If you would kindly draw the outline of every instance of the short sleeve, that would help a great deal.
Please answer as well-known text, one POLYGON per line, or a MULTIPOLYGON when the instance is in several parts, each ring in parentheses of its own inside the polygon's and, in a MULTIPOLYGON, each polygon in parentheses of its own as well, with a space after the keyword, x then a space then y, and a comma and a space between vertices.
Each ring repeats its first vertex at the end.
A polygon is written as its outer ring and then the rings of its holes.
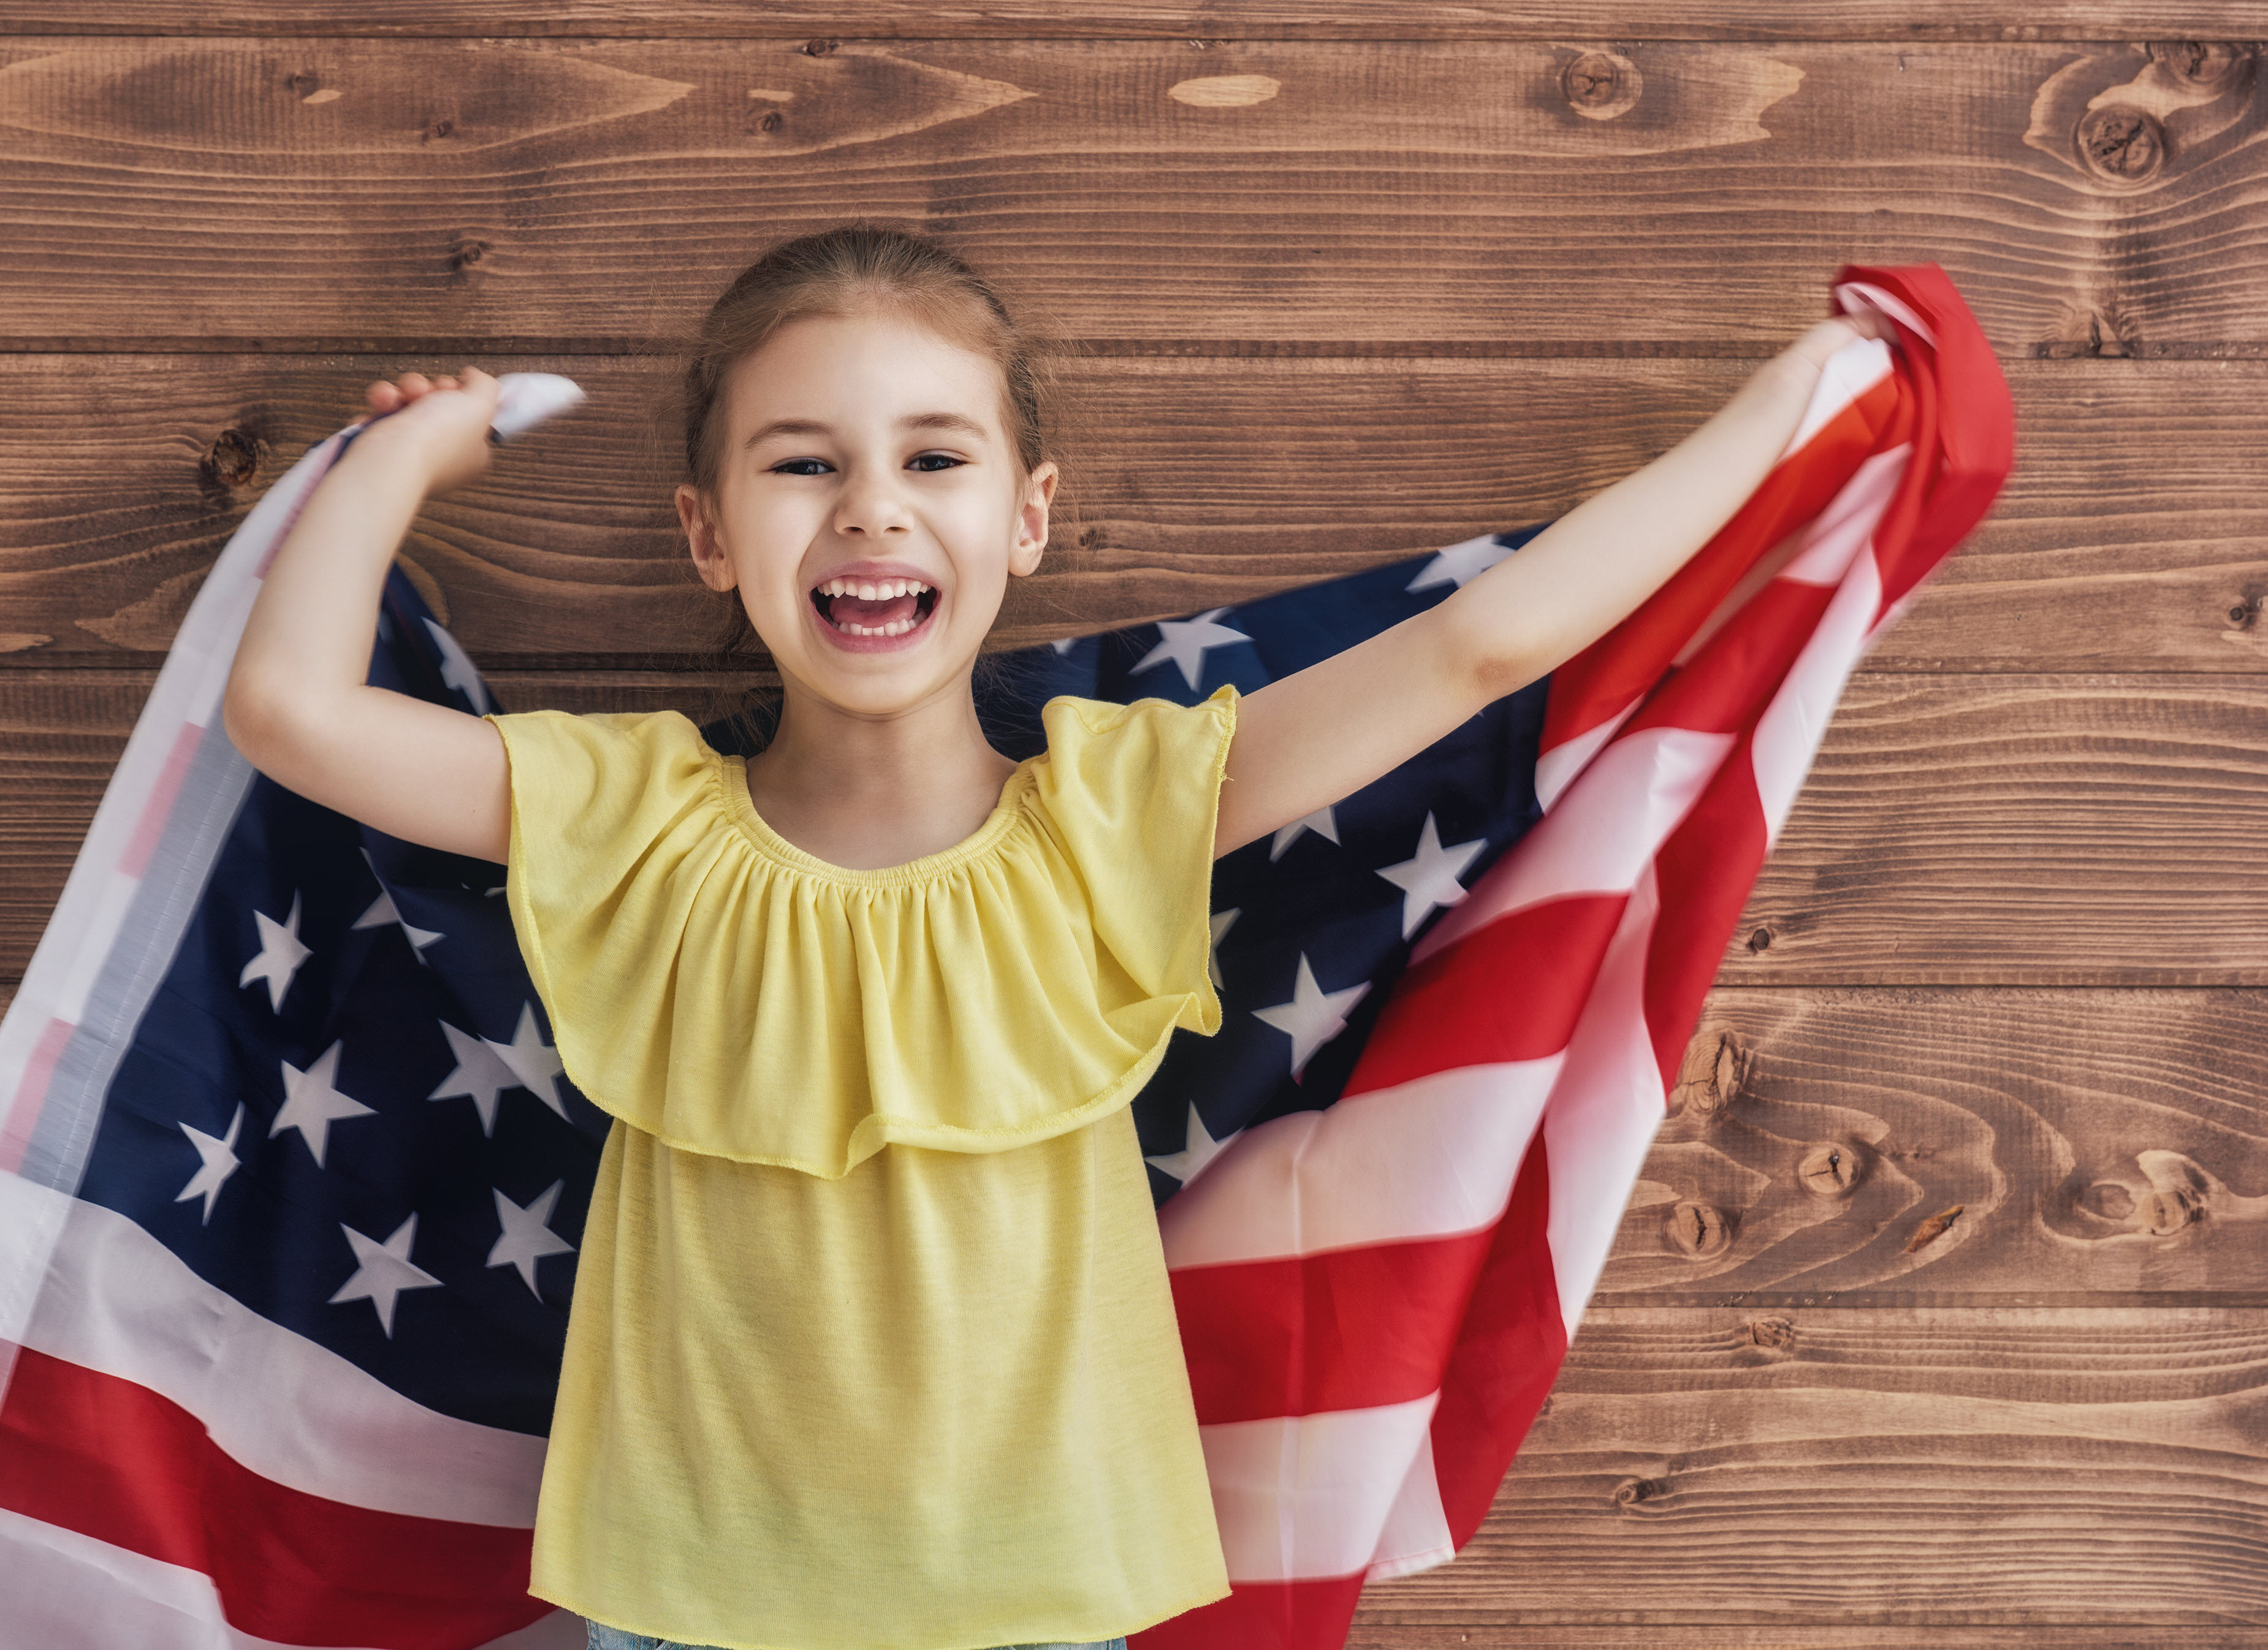
POLYGON ((1151 697, 1126 704, 1063 696, 1049 702, 1042 712, 1049 745, 1034 775, 1034 807, 1084 883, 1096 940, 1149 998, 1186 998, 1175 1024, 1209 1036, 1219 1030, 1221 1009, 1211 977, 1211 882, 1220 785, 1236 723, 1237 689, 1226 684, 1194 707, 1151 697))
MULTIPOLYGON (((511 811, 506 895, 518 939, 571 1078, 585 1087, 585 1075, 606 1064, 573 1044, 612 1017, 608 1006, 649 1004, 652 994, 651 937, 674 925, 671 907, 683 901, 687 872, 717 838, 719 814, 714 761, 694 725, 680 712, 576 714, 549 710, 486 717, 503 738, 508 758, 511 811)), ((617 1113, 626 1109, 611 1094, 591 1096, 617 1113)))

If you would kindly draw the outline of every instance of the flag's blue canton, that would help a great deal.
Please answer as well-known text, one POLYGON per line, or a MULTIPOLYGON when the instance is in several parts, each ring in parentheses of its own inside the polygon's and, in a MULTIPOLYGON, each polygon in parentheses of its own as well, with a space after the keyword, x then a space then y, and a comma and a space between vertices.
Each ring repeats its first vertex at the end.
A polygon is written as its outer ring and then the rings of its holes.
MULTIPOLYGON (((134 1219, 211 1284, 438 1412, 517 1431, 547 1432, 583 1223, 608 1120, 560 1072, 549 1023, 523 966, 503 895, 504 866, 401 843, 260 778, 254 779, 181 945, 110 1086, 78 1195, 134 1219)), ((1179 1036, 1134 1110, 1160 1200, 1202 1168, 1211 1142, 1273 1116, 1334 1101, 1417 932, 1534 821, 1533 771, 1545 690, 1540 683, 1493 706, 1418 758, 1331 808, 1218 863, 1212 902, 1225 1023, 1215 1039, 1179 1036)), ((1197 703, 1225 681, 1250 692, 1427 608, 1540 529, 1528 529, 1231 608, 998 657, 986 667, 980 708, 996 745, 1019 759, 1041 748, 1040 707, 1054 695, 1197 703)), ((370 679, 374 684, 477 713, 497 709, 470 663, 398 570, 389 575, 370 679)), ((702 730, 718 748, 747 752, 746 740, 721 722, 702 730)))
MULTIPOLYGON (((1329 1106, 1338 1096, 1417 936, 1540 816, 1533 783, 1548 683, 1542 681, 1498 703, 1407 763, 1307 820, 1243 847, 1216 863, 1212 893, 1215 971, 1224 1021, 1211 1039, 1180 1033, 1133 1109, 1160 1203, 1204 1165, 1212 1144, 1271 1116, 1329 1106)), ((1226 682, 1246 694, 1328 658, 1432 606, 1542 530, 1539 525, 1226 609, 1008 655, 990 671, 981 706, 992 742, 1018 759, 1043 748, 1039 708, 1057 693, 1125 702, 1150 696, 1194 704, 1226 682)))
MULTIPOLYGON (((521 962, 503 894, 504 867, 408 844, 368 829, 259 777, 254 781, 177 954, 111 1084, 78 1195, 133 1218, 211 1284, 436 1411, 535 1434, 547 1432, 582 1224, 608 1120, 559 1074, 549 1024, 521 962)), ((390 575, 370 681, 475 712, 495 707, 399 570, 390 575)))

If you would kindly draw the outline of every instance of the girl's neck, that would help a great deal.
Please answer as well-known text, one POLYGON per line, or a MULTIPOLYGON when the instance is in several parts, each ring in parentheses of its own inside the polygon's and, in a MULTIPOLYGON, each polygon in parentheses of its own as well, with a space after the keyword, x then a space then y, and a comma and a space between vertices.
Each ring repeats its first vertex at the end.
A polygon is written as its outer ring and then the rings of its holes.
POLYGON ((777 733, 766 748, 746 764, 751 802, 766 824, 792 845, 832 866, 859 870, 892 867, 952 848, 976 833, 992 812, 1015 765, 987 743, 965 681, 932 700, 885 718, 847 714, 789 683, 777 733))

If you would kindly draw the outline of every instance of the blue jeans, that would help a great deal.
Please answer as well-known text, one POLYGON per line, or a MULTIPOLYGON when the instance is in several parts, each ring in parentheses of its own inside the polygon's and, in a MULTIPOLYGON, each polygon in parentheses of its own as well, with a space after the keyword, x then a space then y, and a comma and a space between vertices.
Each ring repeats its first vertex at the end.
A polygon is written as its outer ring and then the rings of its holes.
MULTIPOLYGON (((588 1626, 587 1650, 712 1650, 712 1647, 684 1645, 590 1623, 588 1626)), ((1127 1650, 1126 1639, 1123 1637, 1109 1640, 1075 1644, 1063 1642, 1002 1646, 998 1650, 1127 1650)))

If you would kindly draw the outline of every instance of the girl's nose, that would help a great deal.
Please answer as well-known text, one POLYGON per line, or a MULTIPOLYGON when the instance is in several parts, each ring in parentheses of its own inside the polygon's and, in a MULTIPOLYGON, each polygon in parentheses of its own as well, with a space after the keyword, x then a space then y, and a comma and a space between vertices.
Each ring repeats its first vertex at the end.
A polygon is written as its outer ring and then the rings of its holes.
POLYGON ((881 478, 852 476, 838 497, 834 525, 838 534, 857 534, 878 538, 890 532, 909 532, 912 516, 895 490, 881 478))

